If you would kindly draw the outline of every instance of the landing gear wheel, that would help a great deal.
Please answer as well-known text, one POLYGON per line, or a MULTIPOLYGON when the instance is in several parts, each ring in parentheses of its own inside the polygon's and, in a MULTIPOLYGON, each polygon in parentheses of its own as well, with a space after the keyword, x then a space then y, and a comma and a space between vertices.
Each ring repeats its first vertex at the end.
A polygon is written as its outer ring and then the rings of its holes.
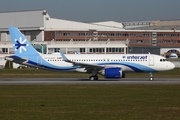
POLYGON ((92 81, 96 79, 95 78, 94 76, 90 76, 89 79, 90 80, 92 81))
POLYGON ((95 80, 98 80, 98 76, 94 76, 95 80))
POLYGON ((94 80, 98 80, 98 76, 91 76, 90 75, 89 80, 93 81, 94 80))
POLYGON ((152 77, 150 77, 149 80, 152 81, 155 79, 152 77))

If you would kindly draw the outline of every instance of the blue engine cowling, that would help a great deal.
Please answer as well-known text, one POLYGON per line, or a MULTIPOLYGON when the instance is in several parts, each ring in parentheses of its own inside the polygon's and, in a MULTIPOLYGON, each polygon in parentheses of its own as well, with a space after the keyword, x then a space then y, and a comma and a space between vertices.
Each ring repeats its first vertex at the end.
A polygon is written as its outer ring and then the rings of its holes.
POLYGON ((105 68, 103 72, 101 73, 107 78, 124 78, 125 76, 125 75, 122 71, 122 69, 117 67, 118 68, 105 68))

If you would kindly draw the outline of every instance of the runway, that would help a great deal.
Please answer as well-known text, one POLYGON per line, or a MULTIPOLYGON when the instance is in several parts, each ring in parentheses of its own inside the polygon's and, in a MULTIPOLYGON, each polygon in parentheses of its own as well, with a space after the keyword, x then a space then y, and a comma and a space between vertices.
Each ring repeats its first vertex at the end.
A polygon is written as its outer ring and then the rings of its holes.
POLYGON ((114 79, 105 79, 101 78, 97 81, 91 81, 87 79, 71 78, 0 78, 0 85, 59 85, 83 85, 94 84, 94 85, 98 84, 102 84, 106 85, 111 84, 180 84, 180 79, 178 78, 155 78, 155 80, 153 81, 149 81, 148 78, 132 78, 114 79))

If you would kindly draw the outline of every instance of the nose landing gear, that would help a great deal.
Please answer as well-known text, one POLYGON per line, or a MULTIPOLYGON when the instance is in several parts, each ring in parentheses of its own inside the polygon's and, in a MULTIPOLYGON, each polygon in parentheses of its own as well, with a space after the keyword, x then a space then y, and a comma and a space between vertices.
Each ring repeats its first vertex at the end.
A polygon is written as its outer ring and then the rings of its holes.
POLYGON ((154 80, 154 78, 152 73, 149 73, 149 80, 152 81, 154 80))

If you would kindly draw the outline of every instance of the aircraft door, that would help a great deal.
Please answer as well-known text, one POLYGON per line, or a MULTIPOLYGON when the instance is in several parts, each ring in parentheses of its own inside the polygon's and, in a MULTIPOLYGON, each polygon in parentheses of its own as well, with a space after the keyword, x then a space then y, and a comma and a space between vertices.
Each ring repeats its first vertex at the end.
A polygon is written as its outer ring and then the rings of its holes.
POLYGON ((149 66, 154 66, 154 56, 151 56, 150 54, 149 59, 149 66))

